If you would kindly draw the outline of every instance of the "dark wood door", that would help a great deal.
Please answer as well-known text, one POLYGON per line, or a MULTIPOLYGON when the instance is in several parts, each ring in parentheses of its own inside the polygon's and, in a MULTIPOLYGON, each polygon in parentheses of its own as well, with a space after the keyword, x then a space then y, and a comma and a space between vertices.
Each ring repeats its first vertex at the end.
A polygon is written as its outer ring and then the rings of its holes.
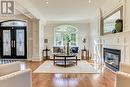
POLYGON ((27 45, 26 38, 26 27, 0 27, 0 32, 1 34, 0 39, 1 37, 1 42, 0 47, 1 45, 0 49, 1 47, 1 58, 8 59, 26 59, 27 57, 27 47, 26 43, 27 45))

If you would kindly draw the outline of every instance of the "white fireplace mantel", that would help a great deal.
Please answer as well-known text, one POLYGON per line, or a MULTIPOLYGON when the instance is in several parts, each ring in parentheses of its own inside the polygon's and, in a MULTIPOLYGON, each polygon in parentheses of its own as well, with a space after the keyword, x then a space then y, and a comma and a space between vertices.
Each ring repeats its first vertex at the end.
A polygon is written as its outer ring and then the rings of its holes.
POLYGON ((102 36, 102 48, 108 48, 117 49, 121 50, 121 62, 124 62, 130 64, 130 32, 120 32, 122 33, 110 34, 102 36))

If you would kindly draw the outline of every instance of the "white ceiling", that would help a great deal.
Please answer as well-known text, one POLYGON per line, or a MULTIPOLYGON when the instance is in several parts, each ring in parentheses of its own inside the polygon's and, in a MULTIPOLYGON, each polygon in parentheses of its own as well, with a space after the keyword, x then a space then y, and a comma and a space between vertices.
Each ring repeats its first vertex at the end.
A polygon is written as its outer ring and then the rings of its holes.
POLYGON ((15 15, 23 14, 24 15, 32 19, 33 18, 35 18, 29 11, 24 8, 24 6, 21 6, 19 3, 15 2, 15 15))
MULTIPOLYGON (((45 2, 47 1, 45 0, 32 0, 33 5, 35 2, 35 7, 38 8, 38 9, 47 20, 52 21, 67 21, 71 20, 69 21, 78 20, 85 20, 90 18, 91 17, 95 16, 96 12, 96 8, 100 6, 101 4, 96 3, 92 2, 91 4, 88 4, 88 0, 48 0, 49 2, 49 3, 47 6, 45 2)), ((98 0, 100 2, 104 0, 98 0)))
MULTIPOLYGON (((88 0, 48 0, 49 2, 48 6, 46 3, 46 0, 15 0, 18 2, 22 5, 28 10, 33 13, 34 13, 35 17, 36 15, 45 19, 48 21, 79 21, 90 20, 96 16, 97 15, 98 8, 100 8, 105 5, 106 2, 107 4, 107 1, 111 1, 109 0, 92 0, 92 2, 90 3, 88 3, 88 0)), ((114 0, 111 0, 112 1, 114 0)))

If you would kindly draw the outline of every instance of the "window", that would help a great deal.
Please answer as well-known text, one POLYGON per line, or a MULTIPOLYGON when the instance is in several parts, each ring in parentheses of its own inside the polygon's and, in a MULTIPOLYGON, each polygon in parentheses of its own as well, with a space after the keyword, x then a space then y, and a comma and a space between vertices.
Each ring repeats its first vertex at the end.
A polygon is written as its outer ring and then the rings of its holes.
POLYGON ((25 21, 17 20, 7 20, 9 21, 5 21, 1 23, 1 26, 4 27, 9 27, 16 26, 14 27, 21 26, 27 26, 27 23, 25 21))
POLYGON ((55 44, 53 45, 58 46, 66 46, 68 42, 70 42, 70 46, 77 46, 78 45, 77 42, 77 28, 73 26, 69 25, 62 25, 55 28, 55 37, 54 38, 55 42, 54 40, 55 44))

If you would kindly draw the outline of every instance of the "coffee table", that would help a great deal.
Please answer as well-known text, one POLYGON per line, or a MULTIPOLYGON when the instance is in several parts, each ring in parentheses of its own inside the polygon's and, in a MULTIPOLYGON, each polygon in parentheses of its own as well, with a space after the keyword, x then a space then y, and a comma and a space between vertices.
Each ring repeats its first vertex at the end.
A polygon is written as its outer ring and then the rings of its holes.
POLYGON ((66 66, 75 65, 76 64, 77 66, 77 54, 66 54, 62 53, 64 54, 54 54, 54 58, 53 56, 54 60, 53 58, 54 64, 54 65, 58 65, 66 67, 66 66))

